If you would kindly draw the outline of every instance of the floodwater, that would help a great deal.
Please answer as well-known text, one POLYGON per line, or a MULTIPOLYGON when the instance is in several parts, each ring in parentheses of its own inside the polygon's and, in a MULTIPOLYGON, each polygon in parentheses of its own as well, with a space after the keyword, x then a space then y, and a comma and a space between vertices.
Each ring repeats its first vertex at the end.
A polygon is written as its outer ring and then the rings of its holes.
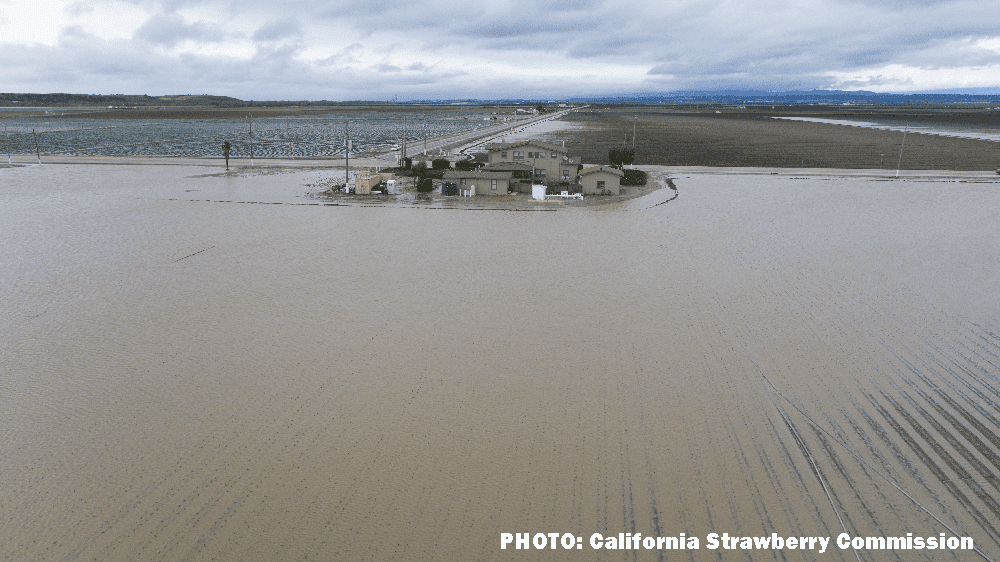
POLYGON ((1000 560, 1000 301, 994 297, 1000 282, 1000 183, 706 175, 674 177, 679 196, 667 203, 660 192, 626 203, 538 212, 397 206, 325 206, 305 195, 320 172, 225 177, 185 167, 46 165, 1 170, 0 439, 0 560, 127 560, 1000 560), (865 550, 711 550, 707 534, 837 537, 846 530, 852 536, 971 536, 980 550, 865 550), (697 551, 605 551, 589 547, 592 533, 700 537, 697 551), (582 538, 582 550, 500 550, 502 533, 571 533, 582 538))
POLYGON ((995 127, 983 125, 979 126, 949 122, 945 117, 929 126, 926 121, 920 121, 896 118, 892 119, 882 119, 866 117, 852 118, 848 117, 835 119, 800 117, 773 117, 779 119, 861 127, 866 128, 914 132, 926 134, 1000 142, 1000 131, 995 127))

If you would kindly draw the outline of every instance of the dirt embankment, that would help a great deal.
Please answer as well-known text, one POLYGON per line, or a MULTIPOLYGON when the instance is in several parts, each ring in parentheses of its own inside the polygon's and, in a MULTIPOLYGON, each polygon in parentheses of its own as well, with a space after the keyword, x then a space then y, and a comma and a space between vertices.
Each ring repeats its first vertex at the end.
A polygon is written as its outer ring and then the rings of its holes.
MULTIPOLYGON (((648 164, 675 166, 759 167, 859 169, 896 169, 903 140, 902 132, 857 127, 775 119, 764 113, 664 113, 639 109, 635 112, 600 109, 585 109, 565 116, 566 121, 585 126, 562 132, 568 144, 581 153, 585 162, 609 164, 608 150, 625 142, 631 146, 634 126, 637 165, 648 164)), ((899 166, 905 170, 995 170, 1000 164, 1000 145, 994 142, 948 137, 910 132, 906 137, 899 166)), ((934 116, 923 116, 922 120, 932 127, 934 116)))

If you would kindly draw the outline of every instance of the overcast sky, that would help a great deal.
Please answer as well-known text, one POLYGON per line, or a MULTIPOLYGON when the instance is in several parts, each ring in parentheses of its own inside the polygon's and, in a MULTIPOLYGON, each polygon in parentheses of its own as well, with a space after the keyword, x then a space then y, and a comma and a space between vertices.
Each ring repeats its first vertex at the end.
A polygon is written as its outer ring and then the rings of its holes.
POLYGON ((333 100, 557 98, 595 94, 710 89, 832 89, 904 92, 973 87, 1000 93, 1000 37, 996 0, 793 0, 743 1, 669 0, 657 2, 583 1, 327 0, 0 0, 0 91, 26 93, 216 94, 256 100, 333 100))

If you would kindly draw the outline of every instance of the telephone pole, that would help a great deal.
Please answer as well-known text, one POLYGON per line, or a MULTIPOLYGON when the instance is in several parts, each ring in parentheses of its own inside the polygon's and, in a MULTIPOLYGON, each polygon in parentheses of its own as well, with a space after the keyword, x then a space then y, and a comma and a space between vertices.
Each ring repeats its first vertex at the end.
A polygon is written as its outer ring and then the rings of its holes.
POLYGON ((38 159, 38 163, 41 164, 40 155, 40 153, 37 140, 37 135, 34 128, 33 127, 32 131, 36 148, 36 154, 38 159))
POLYGON ((406 151, 406 118, 404 115, 404 123, 403 134, 401 144, 401 152, 400 167, 405 167, 406 151))
POLYGON ((908 125, 904 130, 904 132, 900 150, 899 158, 897 163, 897 167, 896 178, 898 178, 900 169, 901 159, 902 154, 905 143, 905 137, 908 130, 908 125))

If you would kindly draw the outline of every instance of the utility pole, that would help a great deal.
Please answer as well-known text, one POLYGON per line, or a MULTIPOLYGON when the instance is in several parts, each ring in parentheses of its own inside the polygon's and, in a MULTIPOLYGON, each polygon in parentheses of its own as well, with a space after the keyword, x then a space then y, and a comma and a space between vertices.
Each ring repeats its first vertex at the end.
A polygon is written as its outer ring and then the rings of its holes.
POLYGON ((253 168, 253 154, 252 131, 252 114, 248 112, 249 130, 248 134, 250 149, 250 164, 253 168))
POLYGON ((9 140, 9 134, 8 134, 6 126, 4 127, 5 137, 5 142, 8 153, 8 161, 9 165, 12 164, 11 159, 11 154, 9 140))
POLYGON ((425 158, 426 158, 427 152, 427 129, 426 124, 427 126, 426 118, 424 121, 424 146, 423 153, 425 158))
POLYGON ((636 130, 637 116, 635 116, 634 118, 633 131, 633 135, 632 148, 634 151, 635 147, 635 140, 636 130))
POLYGON ((36 148, 36 154, 38 159, 38 163, 41 164, 40 155, 37 139, 37 135, 34 128, 33 127, 32 131, 36 148))
POLYGON ((405 168, 406 150, 406 129, 407 131, 406 122, 406 118, 404 115, 404 124, 403 135, 401 143, 401 157, 400 166, 405 168))
POLYGON ((349 121, 345 123, 345 139, 344 143, 345 147, 345 188, 344 186, 345 193, 349 193, 349 158, 351 147, 349 136, 349 121))
POLYGON ((898 161, 897 166, 896 178, 898 178, 900 169, 901 159, 902 154, 905 143, 905 137, 908 130, 908 126, 904 129, 904 133, 901 145, 899 157, 898 161))

